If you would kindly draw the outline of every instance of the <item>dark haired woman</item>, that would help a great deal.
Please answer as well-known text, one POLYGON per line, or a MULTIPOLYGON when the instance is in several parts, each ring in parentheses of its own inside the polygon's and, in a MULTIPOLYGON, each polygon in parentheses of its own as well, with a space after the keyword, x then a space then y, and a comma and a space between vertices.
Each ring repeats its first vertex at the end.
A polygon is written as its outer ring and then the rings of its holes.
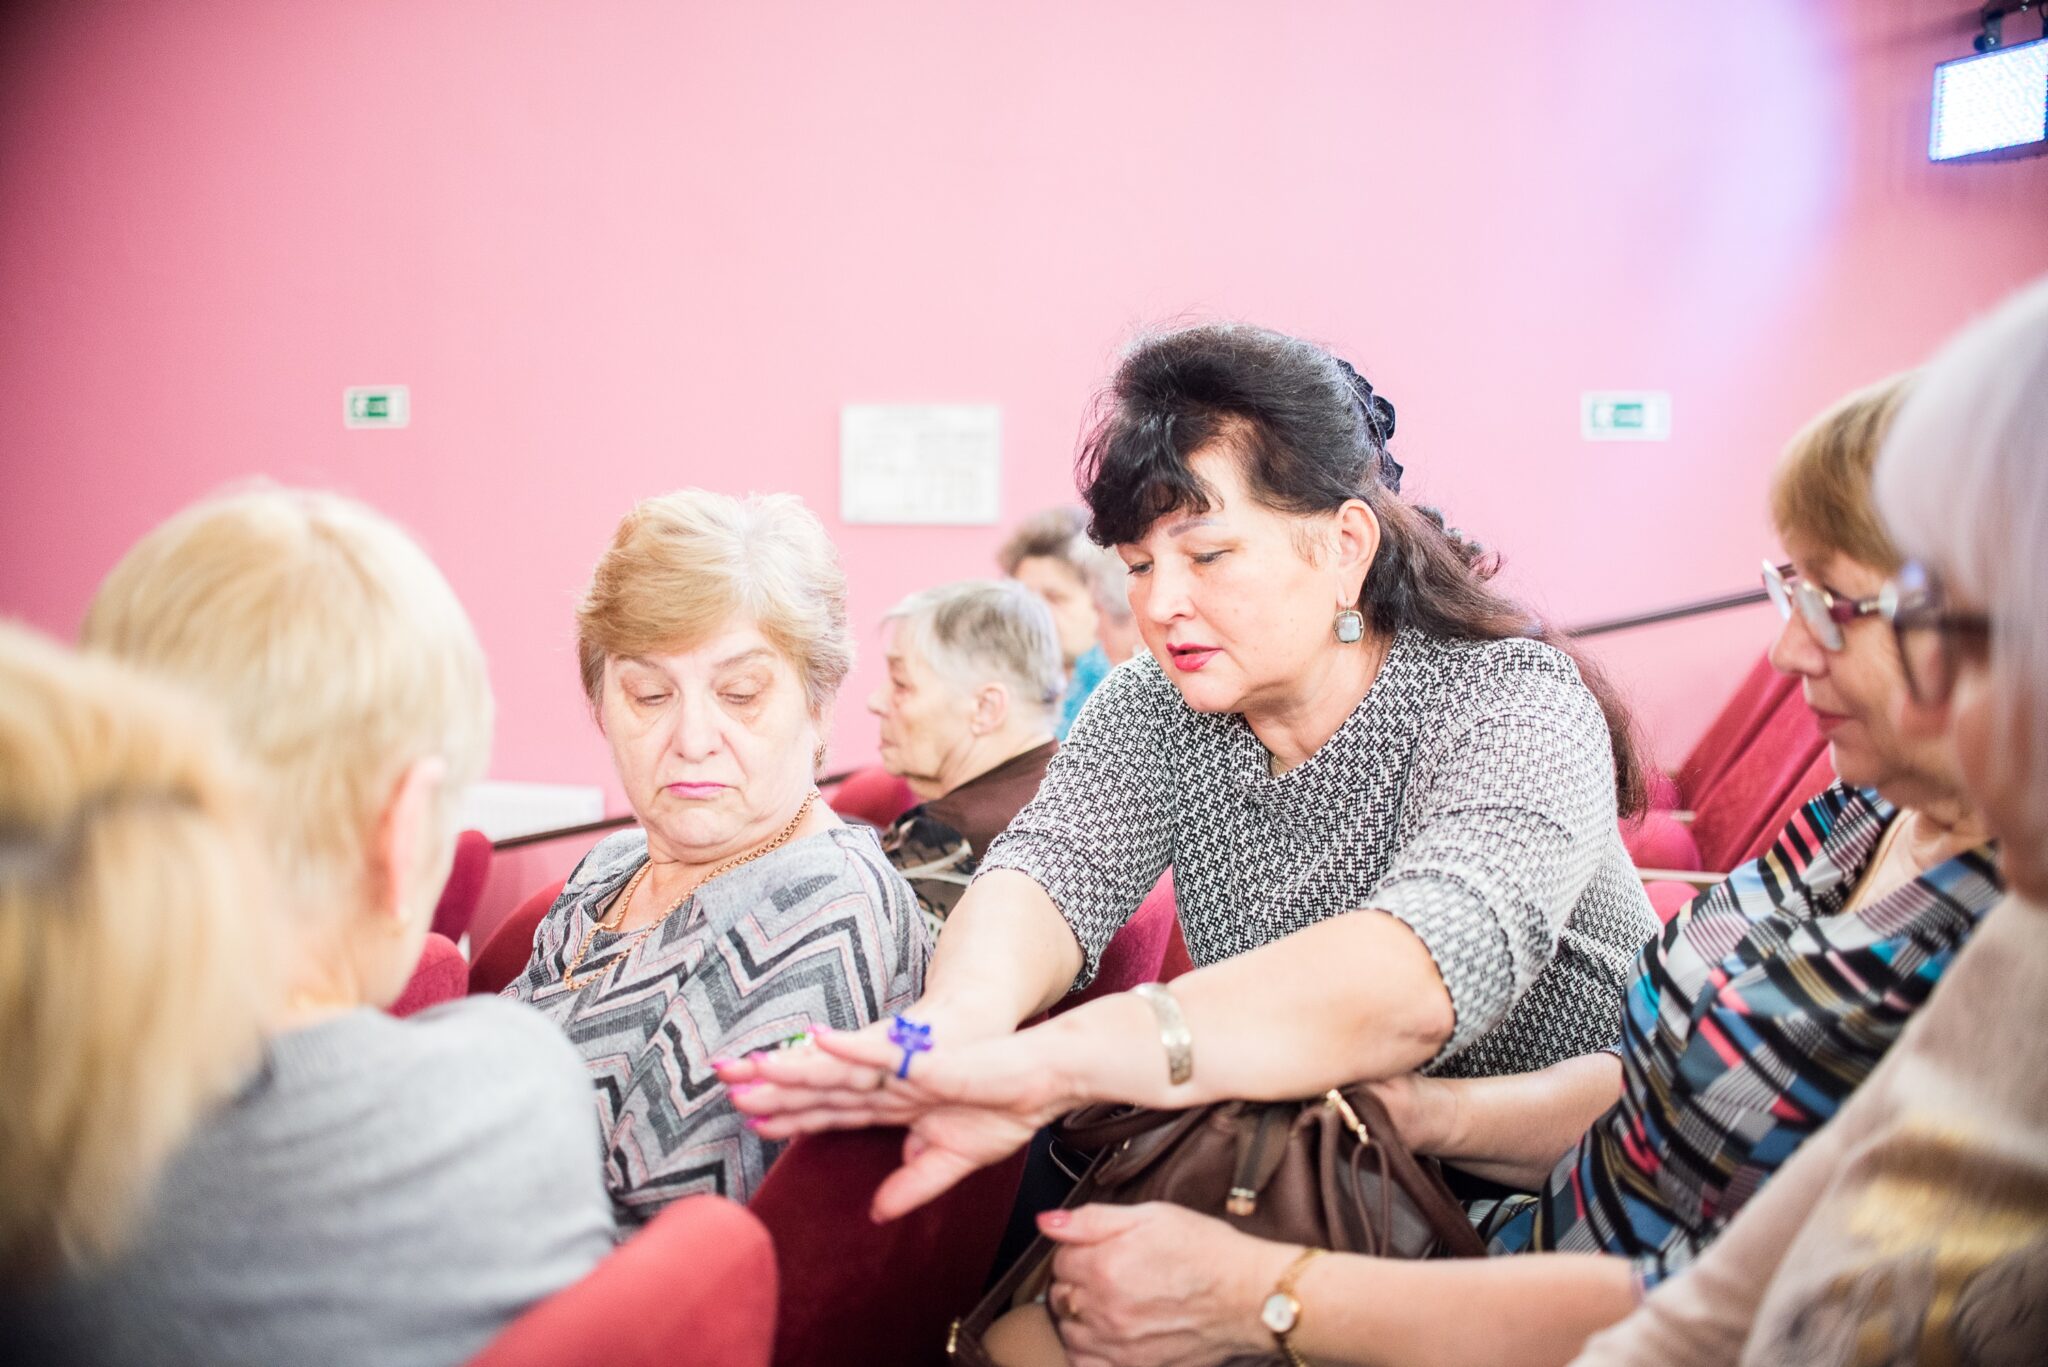
MULTIPOLYGON (((1164 993, 1110 996, 1060 1018, 1096 1061, 1125 1073, 1117 1094, 1167 1107, 1223 1098, 1294 1098, 1345 1082, 1413 1071, 1474 1077, 1541 1070, 1613 1045, 1631 961, 1656 924, 1615 825, 1641 792, 1624 718, 1597 678, 1489 586, 1472 550, 1390 489, 1392 408, 1344 364, 1312 344, 1253 327, 1204 325, 1144 340, 1126 356, 1080 466, 1094 536, 1126 560, 1132 606, 1149 652, 1117 668, 1088 702, 1036 798, 995 844, 946 927, 913 1019, 936 1049, 1005 1033, 1093 978, 1104 947, 1169 865, 1195 970, 1164 993), (1175 1040, 1200 1040, 1198 1061, 1175 1040)), ((764 1135, 901 1120, 913 1112, 900 1089, 878 1089, 874 1070, 814 1049, 720 1065, 764 1135)), ((877 1216, 900 1214, 948 1186, 973 1165, 953 1144, 921 1147, 876 1196, 877 1216)), ((1593 1115, 1614 1095, 1611 1061, 1587 1067, 1593 1115)))

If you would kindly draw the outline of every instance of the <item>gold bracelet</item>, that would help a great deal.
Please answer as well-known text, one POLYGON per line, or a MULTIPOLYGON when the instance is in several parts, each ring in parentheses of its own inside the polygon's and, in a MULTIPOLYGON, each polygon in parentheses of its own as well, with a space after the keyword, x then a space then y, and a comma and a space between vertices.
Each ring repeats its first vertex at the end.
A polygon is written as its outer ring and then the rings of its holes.
POLYGON ((1180 1085, 1191 1079, 1193 1062, 1192 1051, 1192 1036, 1176 999, 1163 983, 1144 983, 1132 989, 1151 1007, 1159 1026, 1162 1044, 1166 1052, 1170 1085, 1180 1085))

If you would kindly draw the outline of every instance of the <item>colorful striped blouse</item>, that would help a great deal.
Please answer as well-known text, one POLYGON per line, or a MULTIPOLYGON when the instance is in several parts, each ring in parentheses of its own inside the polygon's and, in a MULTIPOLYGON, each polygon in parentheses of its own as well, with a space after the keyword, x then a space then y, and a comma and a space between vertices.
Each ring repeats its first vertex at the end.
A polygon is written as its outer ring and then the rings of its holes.
POLYGON ((2001 892, 1990 848, 1966 852, 1853 911, 1843 910, 1898 812, 1874 793, 1837 784, 1801 809, 1769 852, 1689 903, 1642 953, 1626 1000, 1622 1047, 1624 1096, 1557 1165, 1540 1194, 1514 1198, 1475 1213, 1494 1253, 1540 1250, 1604 1252, 1629 1257, 1645 1287, 1686 1265, 1871 1072, 2001 892))

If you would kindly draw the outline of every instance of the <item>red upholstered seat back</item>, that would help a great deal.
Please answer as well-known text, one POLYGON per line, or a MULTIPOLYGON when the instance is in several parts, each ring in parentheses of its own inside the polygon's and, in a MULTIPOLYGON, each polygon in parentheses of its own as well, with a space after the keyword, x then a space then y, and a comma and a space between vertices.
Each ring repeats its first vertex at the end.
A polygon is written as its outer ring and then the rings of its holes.
POLYGON ((489 872, 493 851, 492 841, 480 831, 466 830, 459 834, 449 876, 434 914, 431 930, 453 941, 459 941, 468 930, 476 912, 489 872))
POLYGON ((472 1361, 471 1367, 665 1367, 682 1362, 694 1367, 768 1367, 774 1331, 778 1283, 774 1256, 766 1228, 748 1210, 720 1196, 697 1196, 676 1201, 579 1282, 529 1310, 472 1361))
POLYGON ((1815 757, 1795 780, 1785 786, 1775 805, 1759 817, 1740 846, 1730 866, 1732 868, 1756 859, 1767 853, 1800 808, 1837 781, 1830 751, 1824 744, 1815 757))
POLYGON ((387 1009, 393 1016, 404 1017, 434 1005, 464 996, 469 966, 456 944, 442 935, 429 931, 420 958, 400 997, 387 1009))
POLYGON ((1752 858, 1760 838, 1765 849, 1789 816, 1788 800, 1794 808, 1820 788, 1804 789, 1818 760, 1825 761, 1826 745, 1812 713, 1796 692, 1785 697, 1761 726, 1741 756, 1712 785, 1694 796, 1696 816, 1692 828, 1702 869, 1725 872, 1752 858))
POLYGON ((468 991, 472 994, 497 994, 523 970, 530 959, 536 929, 565 886, 565 879, 543 887, 532 894, 502 922, 473 960, 468 973, 468 991))
POLYGON ((800 1138, 777 1160, 749 1205, 772 1235, 785 1294, 779 1315, 774 1362, 787 1367, 941 1367, 949 1323, 972 1308, 984 1287, 1019 1184, 1025 1154, 979 1171, 934 1202, 898 1220, 877 1226, 867 1214, 873 1193, 883 1178, 899 1166, 905 1132, 899 1128, 818 1133, 800 1138))
POLYGON ((1645 883, 1645 891, 1658 917, 1660 924, 1668 924, 1683 906, 1699 893, 1692 885, 1682 882, 1661 880, 1645 883))
POLYGON ((1680 805, 1697 809, 1707 792, 1741 760, 1767 724, 1790 700, 1798 706, 1798 680, 1775 670, 1765 655, 1755 664, 1688 755, 1676 774, 1680 805))
POLYGON ((1186 945, 1182 928, 1176 916, 1163 959, 1158 981, 1168 982, 1193 969, 1191 957, 1186 945))
POLYGON ((1160 981, 1169 949, 1177 937, 1178 923, 1171 870, 1167 871, 1104 950, 1095 980, 1079 993, 1071 994, 1053 1007, 1049 1014, 1056 1015, 1099 997, 1129 990, 1139 984, 1160 981))
POLYGON ((1637 867, 1673 870, 1697 870, 1701 867, 1696 839, 1690 828, 1681 824, 1667 811, 1652 810, 1637 818, 1622 821, 1620 827, 1624 842, 1632 861, 1637 867))
POLYGON ((841 818, 855 819, 878 828, 887 828, 917 803, 917 799, 905 781, 878 766, 870 766, 851 773, 828 794, 826 801, 841 818))

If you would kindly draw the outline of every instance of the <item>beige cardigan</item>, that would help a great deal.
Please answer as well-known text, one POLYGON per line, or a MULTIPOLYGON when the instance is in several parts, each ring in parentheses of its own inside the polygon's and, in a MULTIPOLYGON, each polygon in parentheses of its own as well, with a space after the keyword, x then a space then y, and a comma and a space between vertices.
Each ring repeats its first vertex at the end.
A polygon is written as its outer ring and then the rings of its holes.
POLYGON ((2048 1360, 2048 910, 2010 898, 1990 915, 1893 1049, 1833 1121, 1808 1142, 1689 1271, 1664 1283, 1626 1320, 1591 1341, 1578 1363, 1742 1364, 2040 1363, 2048 1360))

